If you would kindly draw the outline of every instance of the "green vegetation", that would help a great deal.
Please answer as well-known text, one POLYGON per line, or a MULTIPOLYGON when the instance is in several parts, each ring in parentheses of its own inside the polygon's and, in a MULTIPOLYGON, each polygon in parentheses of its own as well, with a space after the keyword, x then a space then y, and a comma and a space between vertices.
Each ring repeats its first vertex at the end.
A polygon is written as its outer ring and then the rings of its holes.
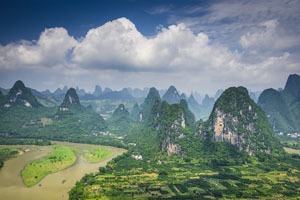
POLYGON ((96 176, 88 175, 83 178, 69 193, 71 199, 157 199, 250 199, 273 198, 297 198, 300 194, 299 188, 300 178, 300 159, 289 156, 285 157, 282 161, 271 161, 259 162, 254 156, 245 164, 215 165, 210 159, 181 159, 176 156, 170 157, 157 154, 157 159, 151 159, 143 156, 143 160, 136 160, 130 156, 132 152, 129 152, 114 159, 108 164, 106 168, 100 168, 99 172, 96 176))
POLYGON ((263 91, 259 98, 259 102, 258 103, 262 108, 267 115, 268 115, 268 119, 269 121, 272 125, 275 131, 280 132, 278 131, 289 132, 293 131, 296 122, 291 113, 287 104, 279 91, 272 89, 268 89, 263 91))
POLYGON ((71 148, 64 146, 54 146, 53 149, 55 150, 48 155, 47 156, 35 161, 28 163, 22 171, 22 177, 25 185, 30 186, 28 187, 35 185, 47 175, 64 169, 70 166, 76 161, 76 157, 71 148))
POLYGON ((60 119, 56 119, 57 107, 51 108, 44 107, 34 108, 19 106, 14 106, 16 107, 6 108, 0 107, 0 137, 8 138, 21 138, 43 140, 54 140, 84 143, 97 144, 120 147, 126 147, 117 137, 111 134, 107 134, 107 125, 101 116, 89 108, 83 108, 79 111, 74 111, 60 119))
POLYGON ((300 98, 299 94, 300 88, 300 76, 296 74, 293 74, 289 76, 284 89, 282 91, 278 91, 273 89, 268 89, 263 91, 259 98, 258 103, 262 108, 268 117, 269 122, 272 124, 274 131, 278 132, 291 133, 299 133, 300 129, 300 115, 299 111, 300 107, 300 98))
POLYGON ((81 104, 85 106, 91 106, 96 112, 101 114, 101 117, 102 115, 104 119, 108 119, 112 114, 114 111, 120 104, 124 104, 125 107, 130 110, 134 105, 137 102, 130 100, 119 100, 101 99, 102 100, 96 99, 98 100, 81 100, 81 104))
POLYGON ((145 121, 149 120, 149 118, 154 114, 152 113, 156 111, 154 110, 158 108, 161 101, 159 93, 157 89, 153 87, 151 88, 150 88, 149 92, 143 103, 142 105, 141 103, 141 110, 142 118, 141 120, 145 121))
POLYGON ((281 135, 277 137, 280 139, 282 145, 285 147, 296 149, 300 149, 300 139, 294 138, 292 138, 288 136, 284 135, 281 135))
POLYGON ((120 104, 117 108, 113 113, 112 115, 107 121, 109 131, 116 134, 121 135, 127 134, 130 129, 132 125, 133 121, 128 110, 125 108, 124 104, 120 104))
POLYGON ((109 157, 113 154, 112 153, 110 150, 103 148, 96 148, 92 149, 88 150, 89 151, 83 154, 83 155, 85 159, 89 162, 99 162, 104 159, 109 157))
POLYGON ((104 168, 100 168, 98 174, 85 176, 70 192, 70 199, 211 199, 244 199, 271 198, 297 198, 300 194, 299 186, 300 180, 300 161, 299 156, 287 155, 283 150, 279 142, 274 136, 272 129, 262 111, 250 98, 246 89, 241 87, 228 89, 215 104, 214 110, 221 110, 223 115, 230 117, 225 119, 226 130, 237 131, 237 135, 243 135, 242 145, 252 144, 254 156, 250 156, 247 151, 232 144, 228 141, 214 139, 212 126, 217 113, 213 113, 208 121, 195 123, 184 100, 179 104, 170 105, 165 102, 161 102, 153 88, 142 106, 142 111, 144 122, 134 127, 124 139, 126 143, 131 144, 127 153, 114 159, 104 168))
POLYGON ((0 170, 3 166, 4 164, 4 161, 9 159, 19 153, 19 149, 13 148, 0 148, 0 170))
MULTIPOLYGON (((214 130, 216 125, 220 125, 214 122, 221 118, 222 121, 223 119, 222 126, 225 126, 222 130, 224 135, 224 131, 228 136, 229 132, 238 135, 233 139, 238 140, 242 140, 241 144, 236 143, 235 146, 244 151, 250 152, 255 155, 263 159, 267 156, 271 154, 274 156, 278 156, 279 154, 283 154, 283 150, 278 139, 275 136, 274 132, 265 115, 261 108, 255 104, 253 100, 249 97, 247 89, 243 87, 233 87, 224 91, 220 97, 216 102, 212 113, 209 119, 211 123, 211 130, 214 130), (220 118, 220 113, 226 117, 220 118)), ((220 136, 217 136, 217 133, 211 133, 214 134, 214 138, 219 137, 218 139, 221 140, 220 136)), ((209 135, 208 137, 213 137, 209 135)))
POLYGON ((284 148, 287 153, 292 154, 296 154, 300 155, 300 150, 299 149, 295 149, 284 147, 286 148, 284 148))
MULTIPOLYGON (((216 102, 212 113, 207 121, 196 122, 185 101, 171 105, 161 100, 158 92, 155 88, 151 88, 147 97, 141 106, 135 105, 131 117, 127 109, 127 105, 121 104, 116 108, 115 102, 101 102, 101 107, 111 118, 107 117, 106 121, 89 107, 82 107, 77 96, 72 95, 74 100, 66 102, 59 108, 48 108, 44 107, 34 108, 28 108, 18 105, 8 108, 0 107, 0 132, 3 138, 19 142, 20 138, 25 138, 27 142, 34 141, 61 140, 66 141, 97 144, 102 144, 129 148, 127 153, 114 159, 105 167, 101 167, 96 175, 86 175, 70 192, 70 199, 130 199, 134 198, 143 199, 247 199, 270 198, 296 198, 300 196, 300 156, 296 154, 290 154, 285 153, 279 141, 275 138, 272 128, 263 112, 250 98, 245 87, 227 89, 216 102), (73 102, 77 102, 75 108, 66 109, 73 102), (221 131, 215 130, 215 124, 219 127, 221 131), (221 123, 217 124, 218 119, 221 123)), ((111 151, 94 148, 86 149, 80 148, 55 146, 55 150, 47 156, 37 161, 27 164, 22 173, 25 184, 30 186, 39 182, 45 175, 64 168, 72 164, 76 160, 74 153, 83 155, 88 162, 97 162, 111 155, 111 151)), ((284 102, 289 102, 289 106, 296 113, 300 101, 282 98, 284 102)), ((291 145, 296 146, 288 141, 285 146, 291 145)), ((287 93, 292 98, 292 92, 287 93)))

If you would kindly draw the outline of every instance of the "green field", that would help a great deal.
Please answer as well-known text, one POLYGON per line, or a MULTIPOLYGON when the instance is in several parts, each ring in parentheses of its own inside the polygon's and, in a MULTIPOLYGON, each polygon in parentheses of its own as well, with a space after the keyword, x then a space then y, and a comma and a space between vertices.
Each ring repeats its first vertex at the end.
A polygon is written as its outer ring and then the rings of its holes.
POLYGON ((27 164, 21 173, 25 185, 29 187, 34 185, 36 184, 46 176, 49 174, 62 170, 69 167, 76 161, 76 157, 73 151, 70 147, 62 146, 54 146, 53 148, 54 150, 49 154, 45 157, 42 158, 38 160, 33 161, 27 164))
POLYGON ((90 149, 86 151, 83 155, 86 161, 87 160, 89 162, 99 162, 104 159, 109 157, 113 154, 112 153, 110 150, 102 148, 92 148, 94 149, 90 149))
POLYGON ((247 163, 235 165, 226 165, 220 166, 208 165, 201 160, 193 160, 187 162, 179 158, 173 157, 165 159, 159 164, 154 160, 135 160, 129 154, 125 154, 114 159, 104 168, 100 168, 99 172, 96 176, 88 175, 83 178, 70 192, 70 199, 298 199, 300 195, 300 189, 299 185, 300 181, 300 162, 299 158, 291 156, 286 156, 283 161, 275 162, 271 160, 263 162, 259 162, 257 158, 250 158, 247 163))
POLYGON ((35 160, 27 164, 21 173, 25 185, 29 187, 34 185, 38 183, 46 176, 53 173, 60 171, 69 167, 76 161, 76 155, 82 155, 86 161, 91 162, 99 162, 106 158, 107 158, 113 155, 113 153, 111 150, 96 146, 76 145, 57 144, 53 147, 53 151, 46 156, 37 160, 35 160))
POLYGON ((284 149, 287 153, 292 154, 296 154, 300 155, 300 150, 298 149, 289 148, 285 147, 284 149))

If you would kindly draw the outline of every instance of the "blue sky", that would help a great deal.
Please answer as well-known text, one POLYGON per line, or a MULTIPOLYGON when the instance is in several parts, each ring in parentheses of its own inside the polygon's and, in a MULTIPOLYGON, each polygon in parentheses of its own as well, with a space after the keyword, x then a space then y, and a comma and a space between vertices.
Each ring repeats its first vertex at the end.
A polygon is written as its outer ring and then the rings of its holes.
POLYGON ((0 87, 9 88, 18 79, 23 80, 27 86, 43 90, 47 88, 52 90, 65 85, 83 88, 92 91, 96 84, 115 89, 120 89, 124 87, 149 87, 166 88, 170 85, 175 85, 178 89, 187 93, 194 91, 213 94, 217 89, 224 89, 228 87, 242 85, 254 91, 272 87, 276 88, 283 87, 288 75, 294 73, 300 74, 300 0, 268 0, 262 1, 228 0, 224 1, 218 0, 209 1, 193 0, 180 1, 162 0, 118 0, 97 1, 61 0, 32 0, 24 1, 18 0, 1 1, 0 12, 0 24, 1 28, 0 41, 0 87))

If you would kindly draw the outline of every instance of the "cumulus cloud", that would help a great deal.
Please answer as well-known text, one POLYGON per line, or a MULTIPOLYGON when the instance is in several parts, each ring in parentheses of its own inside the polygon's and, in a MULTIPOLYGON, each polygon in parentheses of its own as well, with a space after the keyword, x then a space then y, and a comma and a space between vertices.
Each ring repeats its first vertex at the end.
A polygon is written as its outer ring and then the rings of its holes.
POLYGON ((184 24, 172 25, 166 28, 162 28, 160 32, 154 37, 148 38, 142 35, 136 28, 132 22, 125 18, 121 18, 105 24, 95 29, 90 30, 82 41, 74 48, 73 55, 73 61, 81 66, 92 66, 101 69, 105 68, 121 70, 150 71, 175 71, 184 68, 199 68, 211 67, 218 68, 229 60, 234 59, 235 55, 230 52, 224 47, 209 43, 209 37, 204 33, 200 33, 196 35, 188 28, 184 24))
POLYGON ((49 66, 51 67, 57 64, 61 64, 66 62, 67 58, 67 54, 78 42, 74 38, 70 36, 64 28, 50 28, 41 33, 38 41, 22 41, 18 43, 9 44, 5 46, 0 46, 0 67, 3 68, 29 67, 44 66, 49 66))
POLYGON ((137 30, 135 26, 132 22, 125 18, 122 18, 109 22, 97 28, 89 30, 87 34, 84 38, 75 48, 73 54, 73 61, 80 65, 93 66, 99 68, 105 68, 112 69, 110 68, 129 67, 133 62, 134 57, 138 52, 138 47, 143 48, 141 46, 145 39, 143 37, 137 30))
MULTIPOLYGON (((243 59, 245 51, 257 48, 258 46, 274 48, 286 48, 292 46, 271 41, 283 35, 277 34, 279 22, 275 20, 264 21, 240 38, 240 42, 244 51, 235 51, 223 44, 211 39, 205 32, 195 32, 183 23, 161 28, 157 34, 151 37, 146 37, 138 31, 133 22, 125 18, 120 18, 90 30, 83 38, 76 40, 63 28, 55 28, 47 29, 42 33, 37 41, 25 41, 4 46, 0 46, 0 70, 38 68, 51 69, 51 75, 55 78, 55 74, 71 82, 80 81, 86 85, 90 82, 99 80, 105 81, 109 87, 109 83, 120 86, 125 84, 136 85, 156 86, 156 81, 165 88, 169 84, 182 85, 178 87, 183 91, 196 90, 205 88, 209 90, 237 85, 242 85, 256 87, 260 86, 265 87, 281 77, 285 79, 289 73, 300 73, 298 65, 300 61, 291 53, 284 52, 274 55, 263 56, 256 64, 243 59)), ((256 55, 252 55, 252 59, 256 59, 256 55)))

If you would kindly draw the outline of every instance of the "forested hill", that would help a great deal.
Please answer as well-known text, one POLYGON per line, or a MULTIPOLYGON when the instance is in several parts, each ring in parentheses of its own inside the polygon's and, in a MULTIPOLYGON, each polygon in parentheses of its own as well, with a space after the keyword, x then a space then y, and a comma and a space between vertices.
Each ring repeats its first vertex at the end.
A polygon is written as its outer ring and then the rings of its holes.
POLYGON ((279 154, 283 152, 282 148, 279 141, 275 136, 274 132, 266 117, 261 109, 250 97, 246 88, 242 87, 231 87, 223 92, 216 102, 209 120, 209 130, 212 130, 212 135, 204 135, 204 137, 212 137, 214 141, 222 141, 230 143, 242 151, 246 152, 250 155, 273 154, 279 154))
POLYGON ((152 88, 141 107, 140 119, 123 139, 129 146, 128 152, 112 161, 104 168, 100 168, 99 173, 95 175, 89 175, 83 178, 70 192, 70 199, 110 198, 115 199, 218 199, 265 198, 277 198, 278 196, 292 198, 300 195, 298 188, 299 181, 293 182, 288 178, 299 177, 298 168, 300 164, 299 158, 290 157, 284 153, 279 141, 274 137, 274 133, 263 112, 250 98, 246 89, 242 87, 233 87, 224 91, 215 104, 209 120, 195 122, 193 114, 189 110, 186 101, 182 99, 179 104, 169 104, 161 99, 156 89, 152 88), (287 176, 287 168, 291 169, 287 176), (269 181, 269 177, 277 182, 269 181))
POLYGON ((270 123, 272 124, 273 128, 276 132, 293 133, 300 133, 300 111, 299 113, 300 107, 300 76, 296 74, 291 74, 288 78, 285 86, 283 90, 268 89, 263 91, 259 98, 258 103, 262 108, 267 116, 270 123))

